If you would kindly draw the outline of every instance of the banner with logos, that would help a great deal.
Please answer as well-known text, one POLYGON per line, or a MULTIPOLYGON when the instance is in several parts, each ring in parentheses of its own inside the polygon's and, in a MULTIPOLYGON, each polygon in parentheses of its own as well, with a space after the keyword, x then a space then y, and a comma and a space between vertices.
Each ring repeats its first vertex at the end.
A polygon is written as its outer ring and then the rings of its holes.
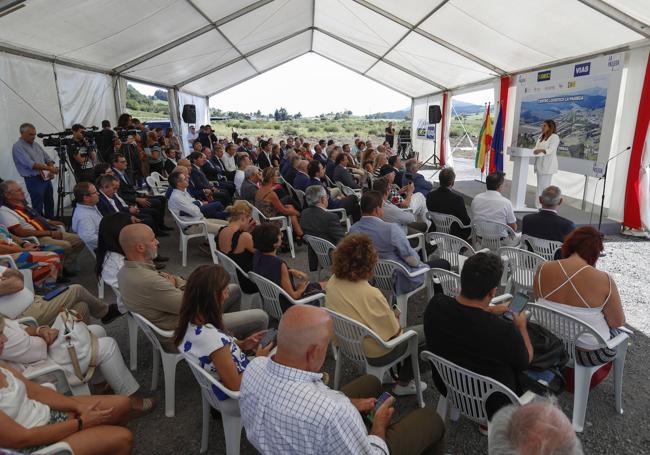
POLYGON ((417 137, 423 139, 435 140, 435 124, 429 124, 427 119, 421 119, 417 121, 416 134, 417 137))
POLYGON ((619 94, 624 54, 614 54, 520 75, 517 79, 517 98, 513 141, 517 147, 534 148, 544 120, 553 119, 557 126, 557 133, 560 138, 560 145, 558 149, 558 160, 560 170, 593 176, 597 175, 609 157, 617 103, 619 94))

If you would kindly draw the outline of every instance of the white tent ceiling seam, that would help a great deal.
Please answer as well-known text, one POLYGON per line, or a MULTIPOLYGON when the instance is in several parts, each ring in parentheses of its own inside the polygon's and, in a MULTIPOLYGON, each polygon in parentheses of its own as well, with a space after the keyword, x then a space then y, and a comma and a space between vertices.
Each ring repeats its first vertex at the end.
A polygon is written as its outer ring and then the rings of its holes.
POLYGON ((272 55, 282 50, 280 42, 310 31, 307 43, 296 45, 302 52, 294 51, 293 59, 309 50, 360 70, 323 47, 317 32, 339 41, 337 46, 350 47, 363 53, 372 60, 359 72, 412 97, 470 86, 496 76, 521 73, 532 68, 553 66, 576 56, 589 56, 650 42, 650 3, 625 0, 549 0, 541 3, 536 0, 495 0, 489 3, 479 0, 295 0, 146 0, 134 6, 126 0, 111 0, 114 6, 99 18, 89 18, 85 12, 95 4, 107 5, 100 0, 88 0, 80 10, 78 0, 60 0, 54 5, 46 0, 26 0, 21 7, 0 16, 0 50, 90 71, 123 76, 135 81, 188 91, 204 96, 221 91, 278 65, 285 57, 272 55), (196 46, 201 57, 214 50, 213 38, 221 43, 212 57, 198 58, 190 66, 179 62, 178 53, 196 46), (212 74, 229 72, 229 68, 241 73, 232 75, 227 84, 221 84, 212 74), (53 17, 78 25, 52 30, 57 21, 44 20, 53 17), (153 60, 165 77, 155 77, 155 70, 142 64, 153 60), (147 19, 156 23, 156 28, 141 24, 147 19), (238 65, 243 58, 247 65, 238 65))

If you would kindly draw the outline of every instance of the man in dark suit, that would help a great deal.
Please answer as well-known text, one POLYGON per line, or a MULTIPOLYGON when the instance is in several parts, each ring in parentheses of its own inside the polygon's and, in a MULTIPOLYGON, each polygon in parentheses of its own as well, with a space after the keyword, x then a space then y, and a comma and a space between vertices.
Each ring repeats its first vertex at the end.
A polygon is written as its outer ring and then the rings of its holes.
POLYGON ((148 225, 158 237, 164 237, 170 235, 159 230, 154 219, 151 215, 145 213, 141 213, 137 207, 129 207, 124 200, 118 196, 118 191, 120 184, 119 179, 112 175, 104 175, 99 179, 97 187, 99 191, 99 200, 96 206, 102 216, 107 216, 111 214, 119 212, 131 214, 133 220, 139 220, 143 223, 148 225))
MULTIPOLYGON (((458 218, 465 225, 469 225, 471 221, 466 208, 463 197, 452 190, 456 177, 453 168, 445 168, 439 172, 440 187, 432 191, 427 195, 426 200, 427 210, 452 215, 458 218)), ((467 240, 471 234, 471 228, 461 229, 457 224, 453 224, 450 230, 451 234, 463 239, 467 240)), ((432 231, 435 226, 432 224, 432 231)))
POLYGON ((329 179, 333 181, 334 171, 336 168, 336 159, 340 152, 337 148, 333 148, 328 154, 328 160, 324 166, 326 171, 326 175, 329 179))
POLYGON ((301 160, 300 156, 296 155, 291 158, 291 163, 290 165, 283 176, 286 181, 293 185, 297 172, 297 168, 298 164, 301 160))
POLYGON ((211 149, 205 146, 202 151, 206 158, 205 163, 201 167, 201 169, 208 179, 210 181, 217 181, 225 179, 225 169, 220 168, 213 160, 213 153, 211 149))
POLYGON ((138 207, 142 213, 148 214, 154 219, 156 224, 160 231, 168 231, 173 229, 164 225, 164 217, 166 206, 166 199, 161 196, 145 196, 138 194, 134 184, 130 176, 126 173, 127 163, 123 155, 119 154, 115 154, 113 160, 113 173, 118 178, 120 183, 119 196, 126 201, 127 204, 138 207))
POLYGON ((271 157, 271 152, 272 144, 268 141, 262 140, 260 143, 260 148, 259 153, 257 157, 257 166, 262 170, 263 170, 272 165, 270 155, 271 157))
POLYGON ((297 165, 297 172, 294 179, 293 187, 297 189, 302 191, 306 191, 307 187, 309 186, 310 178, 307 172, 308 168, 310 162, 306 160, 300 160, 297 165))
MULTIPOLYGON (((301 212, 301 224, 304 233, 310 235, 321 238, 330 242, 335 245, 346 235, 337 214, 326 210, 328 206, 328 197, 324 188, 319 185, 314 185, 307 188, 305 195, 308 207, 301 212)), ((317 270, 318 262, 317 256, 310 247, 308 249, 309 269, 312 271, 317 270)))
POLYGON ((164 169, 167 175, 171 174, 177 165, 177 158, 175 149, 168 148, 165 152, 165 156, 164 169))
POLYGON ((205 153, 197 152, 192 152, 188 157, 191 164, 190 181, 194 188, 201 191, 203 195, 202 200, 206 200, 213 199, 221 202, 224 207, 227 207, 230 203, 231 198, 227 191, 221 189, 213 185, 201 169, 206 161, 205 153))
POLYGON ((325 150, 324 146, 321 146, 320 143, 314 146, 314 159, 318 160, 324 166, 326 166, 328 160, 328 156, 325 150))
POLYGON ((538 213, 534 213, 524 216, 522 223, 522 234, 542 239, 563 242, 565 237, 576 228, 575 224, 570 220, 558 215, 557 210, 563 201, 561 190, 556 186, 550 186, 544 189, 539 199, 542 206, 538 213))
POLYGON ((347 168, 348 164, 348 158, 346 154, 340 153, 337 157, 335 162, 336 166, 333 173, 333 182, 340 182, 344 185, 352 189, 357 189, 360 187, 356 182, 347 168))

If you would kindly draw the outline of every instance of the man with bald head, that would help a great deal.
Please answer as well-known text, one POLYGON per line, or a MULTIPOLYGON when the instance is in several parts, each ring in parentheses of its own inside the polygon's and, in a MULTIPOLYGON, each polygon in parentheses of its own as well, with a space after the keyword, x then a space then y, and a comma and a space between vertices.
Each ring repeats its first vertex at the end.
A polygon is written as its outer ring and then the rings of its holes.
POLYGON ((285 312, 280 322, 277 340, 277 353, 272 357, 258 357, 249 364, 243 375, 240 391, 240 410, 247 437, 257 450, 265 454, 416 454, 423 453, 442 454, 444 450, 444 425, 433 408, 417 409, 396 424, 390 424, 394 411, 392 397, 386 400, 375 413, 370 432, 366 428, 361 413, 367 413, 373 409, 382 389, 380 381, 373 376, 365 375, 346 385, 338 392, 331 389, 323 382, 323 374, 319 373, 324 362, 333 332, 332 320, 325 309, 306 305, 294 305, 285 312))
MULTIPOLYGON (((138 313, 163 330, 175 330, 178 324, 178 316, 180 312, 185 282, 182 278, 156 270, 153 260, 158 254, 158 242, 151 228, 143 224, 131 224, 120 230, 119 241, 126 258, 122 267, 117 275, 119 291, 125 306, 131 311, 138 313)), ((258 309, 242 311, 237 311, 240 294, 238 287, 229 284, 229 297, 224 303, 224 310, 223 321, 226 328, 235 336, 242 339, 254 332, 266 329, 268 325, 268 317, 264 311, 258 309)), ((170 352, 177 352, 171 339, 163 339, 163 347, 170 352)))
POLYGON ((545 400, 541 401, 534 401, 523 406, 510 405, 501 409, 494 416, 489 426, 488 445, 490 455, 583 455, 583 450, 570 421, 562 411, 550 401, 545 400))

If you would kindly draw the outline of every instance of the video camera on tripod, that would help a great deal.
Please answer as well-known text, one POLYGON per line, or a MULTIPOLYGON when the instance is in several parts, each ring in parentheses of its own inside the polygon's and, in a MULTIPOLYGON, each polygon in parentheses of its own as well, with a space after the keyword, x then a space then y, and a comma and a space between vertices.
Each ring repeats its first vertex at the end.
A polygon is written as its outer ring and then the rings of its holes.
POLYGON ((132 128, 133 129, 123 128, 116 128, 115 130, 122 143, 122 144, 126 144, 128 141, 128 137, 131 136, 141 135, 141 130, 132 128))

